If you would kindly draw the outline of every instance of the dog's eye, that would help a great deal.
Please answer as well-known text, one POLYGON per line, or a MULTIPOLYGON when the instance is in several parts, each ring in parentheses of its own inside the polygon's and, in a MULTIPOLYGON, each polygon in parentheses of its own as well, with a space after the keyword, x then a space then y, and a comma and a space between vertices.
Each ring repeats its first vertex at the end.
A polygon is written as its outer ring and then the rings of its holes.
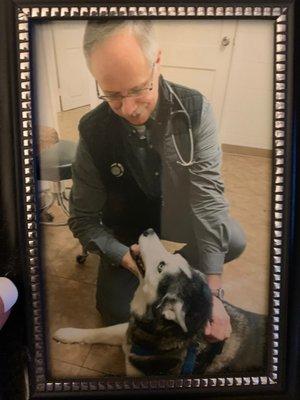
POLYGON ((157 270, 160 274, 161 273, 163 269, 166 264, 164 261, 162 261, 158 264, 157 269, 157 270))

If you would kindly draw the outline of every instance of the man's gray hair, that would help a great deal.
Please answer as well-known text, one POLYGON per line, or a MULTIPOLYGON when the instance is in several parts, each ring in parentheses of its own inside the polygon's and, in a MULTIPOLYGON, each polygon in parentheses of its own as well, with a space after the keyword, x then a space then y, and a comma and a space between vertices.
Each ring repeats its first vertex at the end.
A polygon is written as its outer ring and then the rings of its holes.
POLYGON ((158 47, 152 22, 148 20, 98 20, 96 21, 88 21, 85 30, 83 42, 83 49, 88 65, 91 54, 96 46, 104 42, 108 38, 122 30, 127 29, 135 36, 150 66, 154 62, 158 47))

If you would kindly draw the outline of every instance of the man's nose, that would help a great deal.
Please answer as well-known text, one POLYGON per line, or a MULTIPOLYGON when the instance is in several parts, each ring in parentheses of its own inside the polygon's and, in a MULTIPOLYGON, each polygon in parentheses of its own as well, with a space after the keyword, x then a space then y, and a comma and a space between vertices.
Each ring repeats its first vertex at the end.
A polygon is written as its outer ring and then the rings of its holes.
POLYGON ((134 97, 124 97, 122 101, 122 105, 121 110, 123 115, 130 116, 132 115, 137 108, 137 105, 135 100, 134 97))

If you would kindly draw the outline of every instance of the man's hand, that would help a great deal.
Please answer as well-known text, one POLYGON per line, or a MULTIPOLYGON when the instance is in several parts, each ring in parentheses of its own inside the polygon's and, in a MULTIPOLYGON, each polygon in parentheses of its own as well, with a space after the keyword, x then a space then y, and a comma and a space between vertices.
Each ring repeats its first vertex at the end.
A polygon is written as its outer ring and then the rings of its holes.
MULTIPOLYGON (((128 251, 123 257, 121 262, 121 266, 127 269, 131 272, 138 277, 138 269, 136 264, 130 253, 130 251, 128 251)), ((134 252, 139 253, 139 245, 137 244, 135 244, 131 246, 131 250, 134 252)))
MULTIPOLYGON (((226 339, 230 336, 232 330, 229 316, 226 311, 222 301, 213 295, 212 298, 213 302, 212 307, 212 316, 211 320, 207 324, 204 332, 208 341, 211 342, 222 341, 226 339)), ((209 286, 211 290, 215 290, 222 287, 222 280, 221 275, 207 275, 207 281, 209 286)))
POLYGON ((206 339, 210 342, 222 341, 226 339, 230 336, 232 330, 230 322, 230 318, 225 309, 223 304, 221 300, 219 300, 216 296, 212 296, 213 299, 212 318, 207 324, 204 332, 206 336, 206 339))

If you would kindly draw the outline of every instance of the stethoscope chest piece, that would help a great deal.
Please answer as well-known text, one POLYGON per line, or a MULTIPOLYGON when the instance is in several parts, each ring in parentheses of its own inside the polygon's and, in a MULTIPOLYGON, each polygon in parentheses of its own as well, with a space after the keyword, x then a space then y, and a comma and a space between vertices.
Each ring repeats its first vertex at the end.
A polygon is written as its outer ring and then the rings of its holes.
POLYGON ((124 170, 125 172, 124 166, 120 163, 114 163, 110 166, 110 170, 112 174, 113 175, 118 178, 124 175, 124 170))

